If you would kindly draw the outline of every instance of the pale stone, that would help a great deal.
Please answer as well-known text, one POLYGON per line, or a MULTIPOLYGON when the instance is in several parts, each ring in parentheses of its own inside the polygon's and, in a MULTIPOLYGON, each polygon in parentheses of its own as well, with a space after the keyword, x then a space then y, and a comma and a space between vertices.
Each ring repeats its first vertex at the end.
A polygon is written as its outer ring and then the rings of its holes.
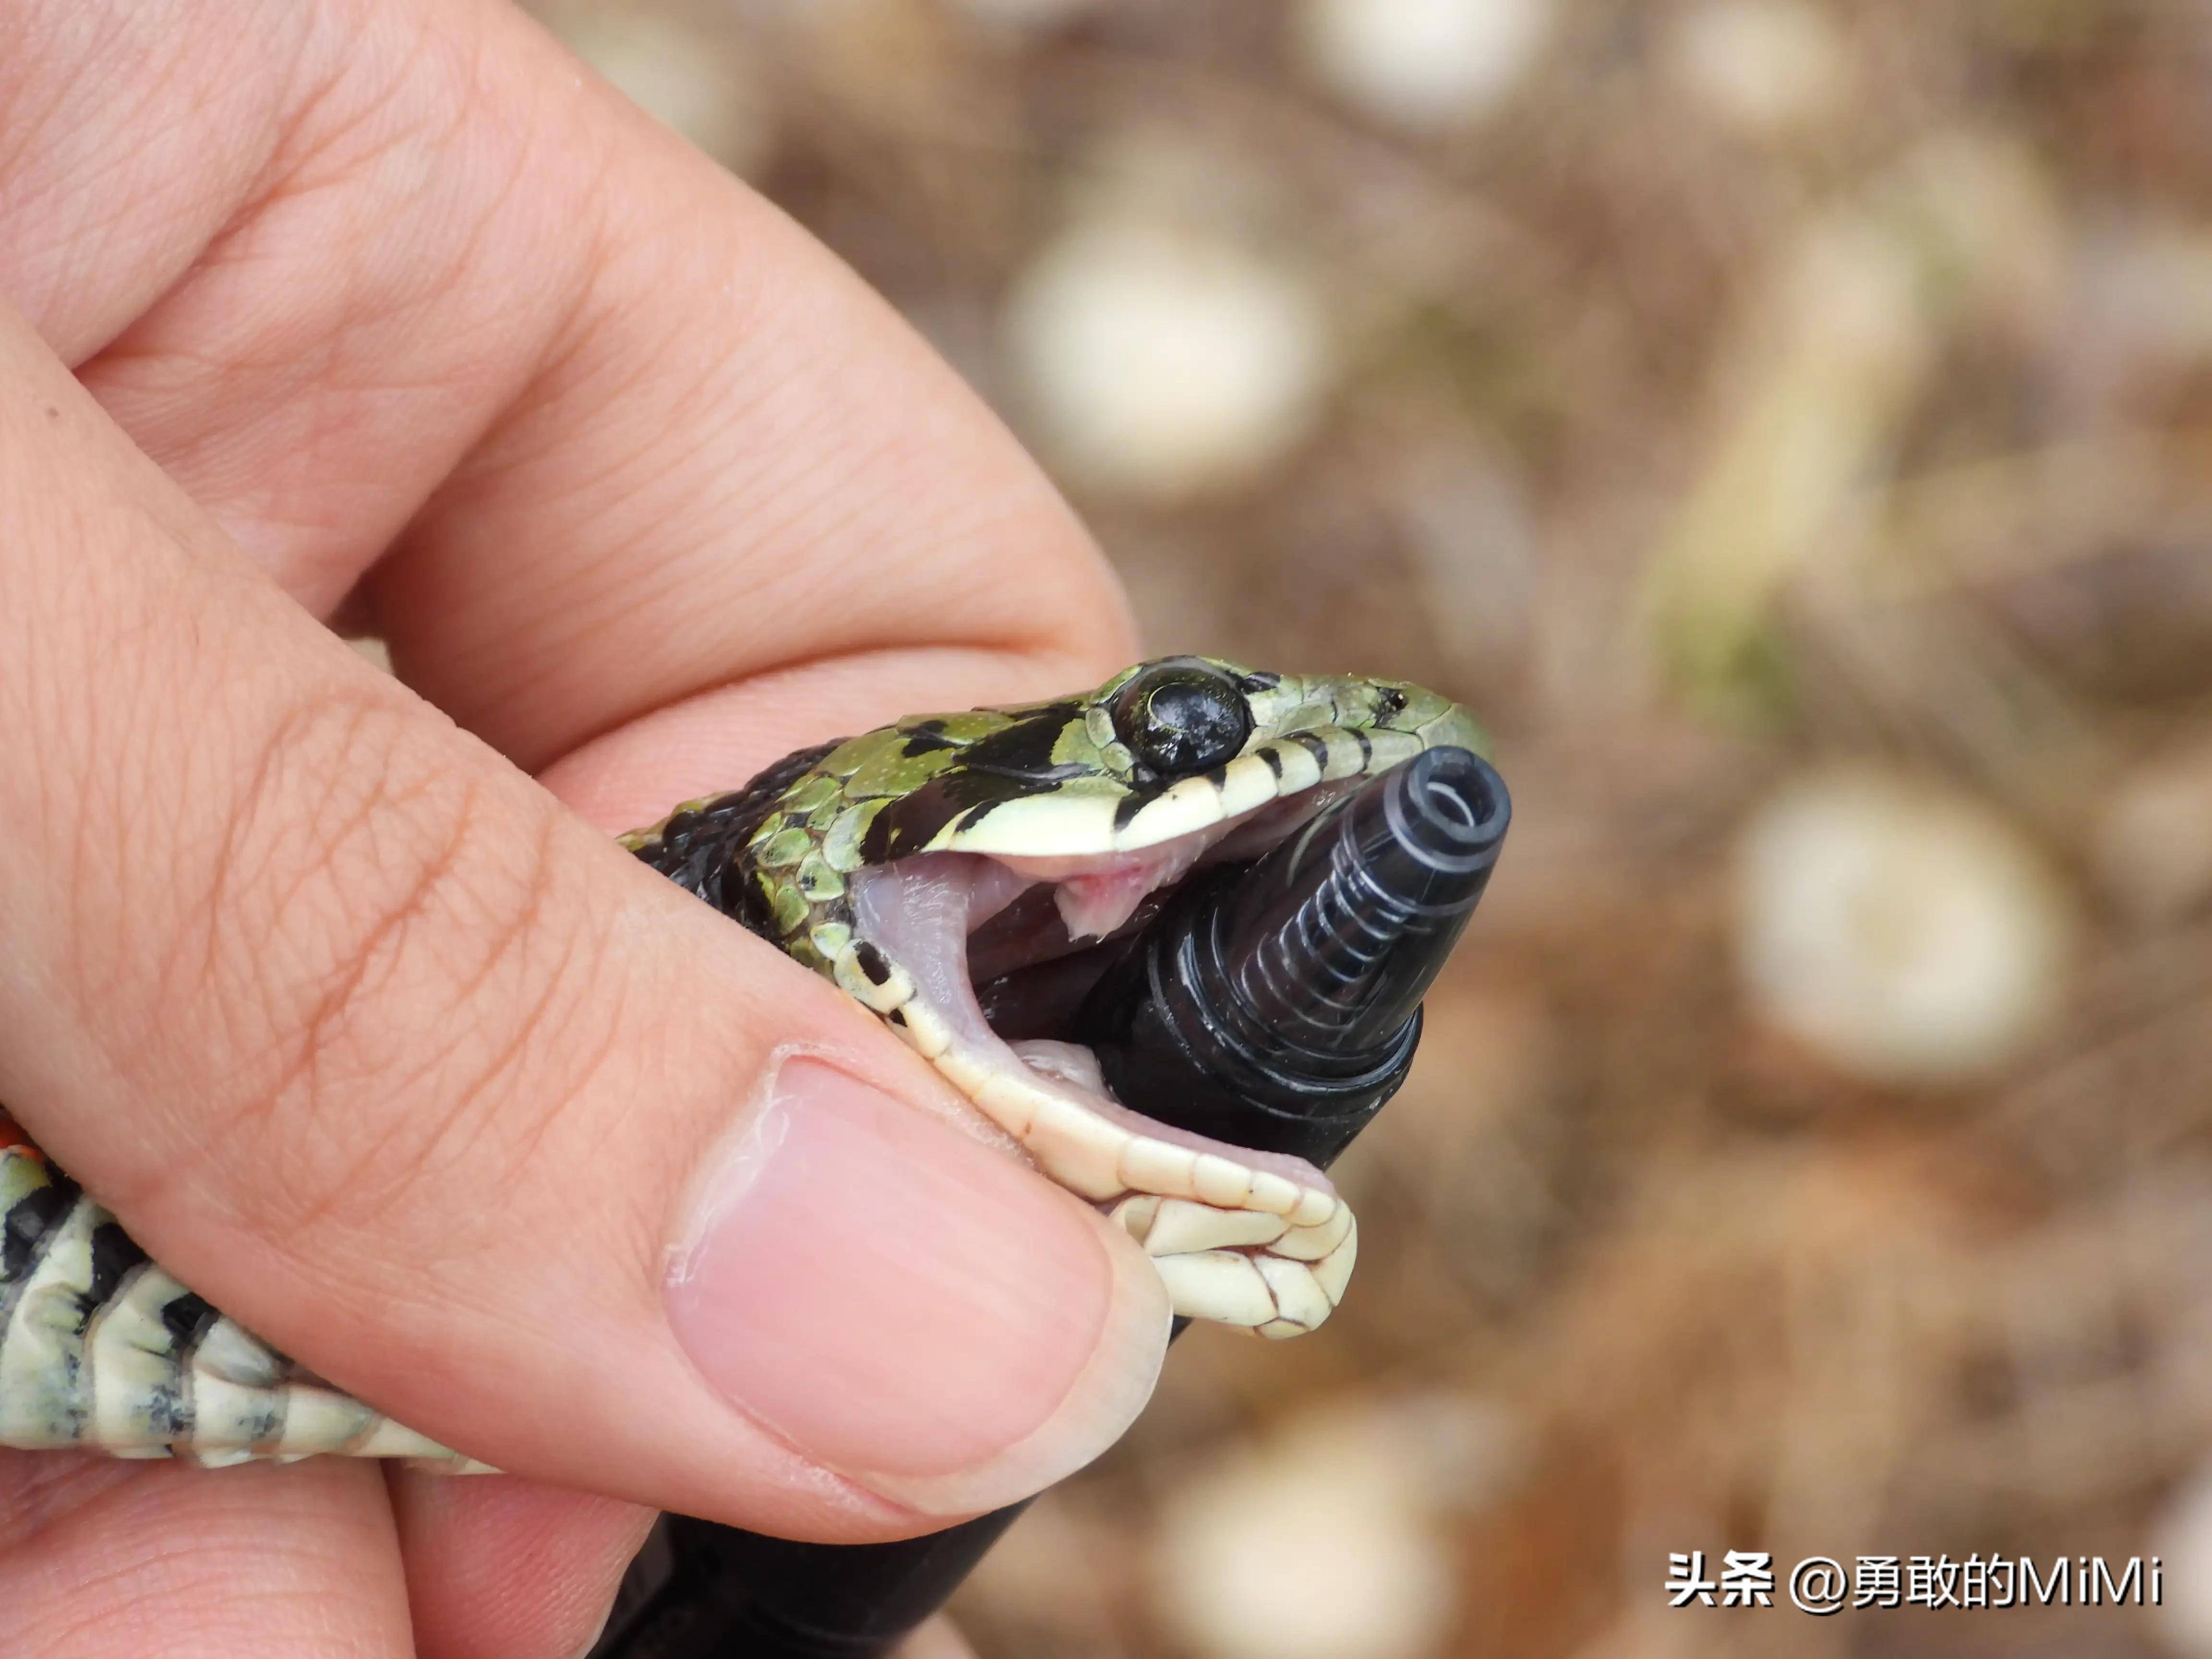
POLYGON ((1150 1575, 1157 1612, 1180 1646, 1202 1659, 1411 1659, 1437 1652, 1456 1617, 1457 1577, 1447 1512, 1486 1508, 1513 1480, 1521 1463, 1516 1429, 1494 1406, 1462 1395, 1437 1395, 1354 1403, 1305 1413, 1262 1444, 1201 1466, 1168 1498, 1156 1536, 1150 1575))
POLYGON ((1292 15, 1295 47, 1315 76, 1345 100, 1378 119, 1419 131, 1447 128, 1478 118, 1504 102, 1524 80, 1552 31, 1555 17, 1553 0, 1303 0, 1292 15))
POLYGON ((1761 1016, 1803 1041, 1842 1072, 1897 1085, 1940 1083, 1982 1076, 2015 1057, 2047 1024, 2060 1005, 2075 928, 2069 896, 2037 848, 2003 817, 1943 786, 1885 769, 1849 767, 1815 774, 1790 783, 1758 811, 1742 836, 1737 872, 1739 963, 1748 997, 1761 1016))
POLYGON ((1070 477, 1098 490, 1150 501, 1172 502, 1245 483, 1286 456, 1316 424, 1328 389, 1328 337, 1321 298, 1299 270, 1224 237, 1130 217, 1109 216, 1077 224, 1041 251, 1013 284, 1004 318, 1005 343, 1012 370, 1047 450, 1070 477))

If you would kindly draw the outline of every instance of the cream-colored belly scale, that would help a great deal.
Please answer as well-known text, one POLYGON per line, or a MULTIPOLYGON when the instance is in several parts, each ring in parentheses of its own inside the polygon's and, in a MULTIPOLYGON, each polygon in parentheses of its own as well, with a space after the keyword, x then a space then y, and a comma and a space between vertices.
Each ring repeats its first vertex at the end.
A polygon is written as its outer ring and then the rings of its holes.
POLYGON ((288 1461, 318 1454, 404 1458, 454 1474, 486 1469, 325 1384, 198 1298, 132 1244, 110 1212, 56 1172, 33 1147, 21 1142, 0 1148, 0 1445, 32 1449, 85 1448, 130 1458, 185 1456, 212 1467, 264 1458, 288 1461))

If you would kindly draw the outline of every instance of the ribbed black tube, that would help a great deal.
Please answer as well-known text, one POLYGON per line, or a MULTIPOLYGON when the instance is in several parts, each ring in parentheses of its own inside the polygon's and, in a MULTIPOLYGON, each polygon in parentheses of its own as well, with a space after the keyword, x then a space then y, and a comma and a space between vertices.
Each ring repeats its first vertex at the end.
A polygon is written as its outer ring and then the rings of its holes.
POLYGON ((1228 867, 1188 887, 1103 977, 1079 1012, 1070 1039, 1092 1048, 1115 1097, 1166 1122, 1234 1144, 1328 1162, 1368 1122, 1403 1079, 1419 1039, 1419 1006, 1484 891, 1510 817, 1510 797, 1494 769, 1468 750, 1444 747, 1376 778, 1255 865, 1228 867))
POLYGON ((1373 781, 1240 881, 1217 927, 1218 968, 1233 993, 1224 1005, 1262 1043, 1317 1066, 1340 1068, 1389 1042, 1411 1017, 1469 918, 1490 877, 1510 814, 1504 787, 1488 764, 1467 749, 1434 749, 1373 781))

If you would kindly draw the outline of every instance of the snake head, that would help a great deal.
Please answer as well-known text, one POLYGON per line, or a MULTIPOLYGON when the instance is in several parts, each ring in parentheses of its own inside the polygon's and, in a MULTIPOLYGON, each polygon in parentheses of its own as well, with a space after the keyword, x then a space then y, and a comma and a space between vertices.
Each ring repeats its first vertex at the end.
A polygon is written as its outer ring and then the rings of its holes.
MULTIPOLYGON (((749 842, 752 866, 783 937, 821 926, 835 877, 930 851, 976 854, 1034 872, 1042 881, 1109 873, 1152 874, 1169 884, 1254 817, 1276 809, 1260 830, 1287 830, 1287 818, 1310 817, 1335 793, 1440 743, 1483 750, 1484 738, 1462 707, 1417 685, 1340 675, 1271 675, 1210 657, 1165 657, 1123 671, 1092 692, 1021 706, 910 717, 831 748, 749 842)), ((1071 915, 1074 931, 1111 931, 1071 915)))
POLYGON ((1340 795, 1432 746, 1487 747, 1469 714, 1447 698, 1401 681, 1263 672, 1213 658, 1178 655, 1132 666, 1090 692, 1019 706, 921 715, 789 759, 738 794, 701 804, 629 841, 634 848, 744 919, 884 1018, 1060 1183, 1113 1212, 1158 1261, 1179 1311, 1282 1335, 1312 1328, 1336 1302, 1354 1249, 1350 1213, 1320 1171, 1304 1161, 1217 1143, 1157 1121, 1108 1094, 1091 1055, 1056 1037, 1115 954, 1194 870, 1264 854, 1340 795))

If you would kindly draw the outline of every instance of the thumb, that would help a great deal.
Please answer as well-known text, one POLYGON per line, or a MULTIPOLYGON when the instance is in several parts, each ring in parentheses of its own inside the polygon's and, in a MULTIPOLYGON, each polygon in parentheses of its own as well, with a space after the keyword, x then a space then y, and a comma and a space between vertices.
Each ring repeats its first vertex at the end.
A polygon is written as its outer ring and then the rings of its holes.
POLYGON ((398 684, 368 668, 259 575, 109 423, 18 319, 0 315, 0 1101, 179 1279, 326 1377, 441 1442, 507 1469, 793 1536, 885 1538, 1024 1496, 1088 1460, 1121 1432, 1152 1386, 1168 1324, 1163 1291, 1137 1246, 983 1138, 959 1099, 840 993, 651 872, 398 684))

